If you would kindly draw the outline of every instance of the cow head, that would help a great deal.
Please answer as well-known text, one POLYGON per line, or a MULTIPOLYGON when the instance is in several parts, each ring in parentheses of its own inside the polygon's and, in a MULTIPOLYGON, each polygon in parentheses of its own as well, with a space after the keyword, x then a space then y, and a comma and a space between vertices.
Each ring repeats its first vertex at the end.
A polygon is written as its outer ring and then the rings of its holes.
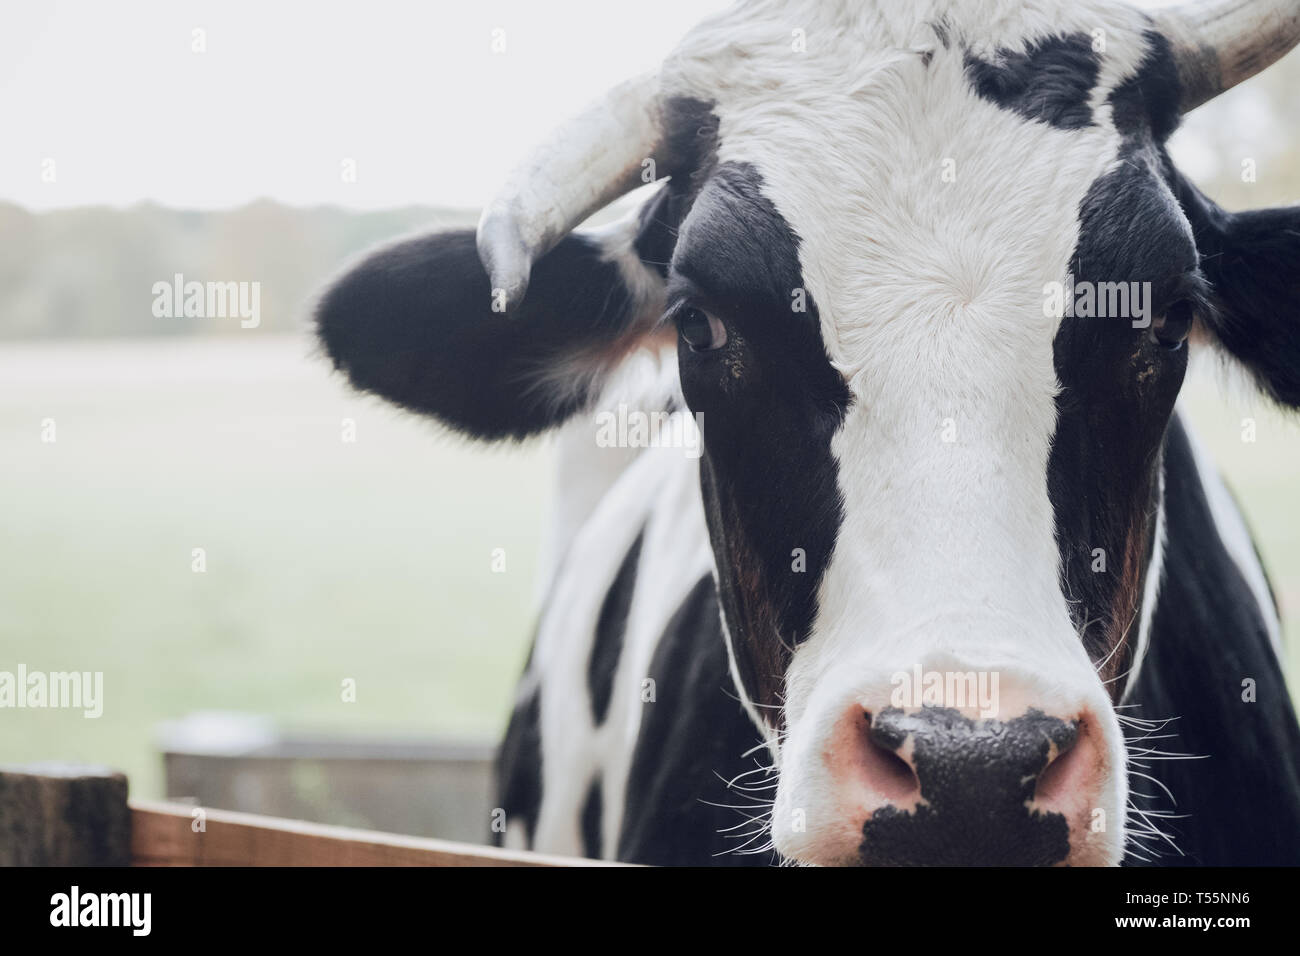
POLYGON ((1173 168, 1163 145, 1182 114, 1271 63, 1300 39, 1300 2, 1203 2, 1153 15, 1100 0, 935 3, 746 2, 694 29, 656 75, 623 85, 541 146, 485 212, 477 233, 451 232, 397 243, 354 268, 325 295, 317 315, 325 346, 355 384, 486 440, 536 435, 590 406, 604 376, 630 354, 676 333, 681 396, 705 423, 701 481, 734 677, 743 701, 768 739, 780 780, 771 824, 777 849, 806 862, 1117 863, 1124 849, 1126 796, 1124 741, 1114 707, 1140 663, 1158 583, 1163 528, 1161 446, 1192 348, 1213 347, 1245 367, 1274 399, 1300 405, 1300 210, 1227 214, 1208 201, 1173 168), (572 231, 585 216, 642 182, 650 172, 669 180, 632 219, 599 232, 572 231))

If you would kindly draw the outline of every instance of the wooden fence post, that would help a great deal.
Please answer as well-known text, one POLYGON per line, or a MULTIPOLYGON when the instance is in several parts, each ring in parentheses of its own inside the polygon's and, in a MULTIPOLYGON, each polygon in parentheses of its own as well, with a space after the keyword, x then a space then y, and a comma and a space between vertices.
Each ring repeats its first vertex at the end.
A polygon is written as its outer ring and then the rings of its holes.
POLYGON ((44 763, 25 765, 0 765, 0 866, 125 866, 131 864, 131 816, 127 801, 128 785, 125 775, 103 767, 67 764, 44 763))

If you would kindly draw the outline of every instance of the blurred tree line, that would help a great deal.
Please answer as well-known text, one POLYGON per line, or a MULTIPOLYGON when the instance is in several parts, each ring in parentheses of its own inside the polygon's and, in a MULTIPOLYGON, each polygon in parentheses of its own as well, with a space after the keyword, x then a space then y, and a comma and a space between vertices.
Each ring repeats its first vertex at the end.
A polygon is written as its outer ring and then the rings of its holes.
POLYGON ((268 201, 260 201, 228 211, 180 211, 145 202, 125 209, 85 207, 34 214, 16 205, 0 203, 0 339, 71 338, 247 333, 236 318, 158 318, 153 315, 154 284, 182 273, 186 282, 260 282, 260 330, 279 333, 300 327, 321 285, 351 257, 372 246, 415 231, 474 224, 477 214, 416 207, 360 213, 334 207, 294 208, 268 201))

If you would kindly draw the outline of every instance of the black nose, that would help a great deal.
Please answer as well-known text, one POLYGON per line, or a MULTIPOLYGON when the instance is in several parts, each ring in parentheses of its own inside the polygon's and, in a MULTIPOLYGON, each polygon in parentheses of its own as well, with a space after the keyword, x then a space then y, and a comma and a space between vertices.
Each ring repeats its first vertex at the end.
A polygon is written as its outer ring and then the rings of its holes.
MULTIPOLYGON (((1071 750, 1078 738, 1078 725, 1032 709, 1011 721, 974 720, 953 709, 929 706, 909 712, 890 707, 869 716, 869 743, 912 772, 915 801, 900 799, 875 811, 864 823, 860 855, 864 863, 875 865, 1047 865, 1063 861, 1069 852, 1069 825, 1064 814, 1029 806, 1048 766, 1071 750)), ((1052 799, 1041 799, 1037 802, 1050 808, 1052 799)))

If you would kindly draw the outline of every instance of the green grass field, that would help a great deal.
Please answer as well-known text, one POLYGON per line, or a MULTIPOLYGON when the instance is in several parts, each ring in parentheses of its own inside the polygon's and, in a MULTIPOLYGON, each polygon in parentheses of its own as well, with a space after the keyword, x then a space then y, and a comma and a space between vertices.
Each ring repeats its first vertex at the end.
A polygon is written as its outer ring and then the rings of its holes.
MULTIPOLYGON (((0 763, 54 758, 110 764, 129 772, 136 795, 160 796, 162 780, 150 733, 159 721, 199 710, 236 710, 268 714, 289 725, 340 730, 496 735, 502 725, 530 633, 539 549, 552 488, 549 450, 542 443, 515 450, 479 450, 372 400, 354 397, 309 354, 306 341, 248 335, 221 339, 5 346, 0 368, 0 669, 104 671, 106 702, 98 721, 58 710, 0 710, 0 763), (506 550, 506 573, 491 571, 493 548, 506 550), (342 702, 342 681, 357 681, 357 702, 342 702), (340 440, 345 417, 356 420, 356 442, 340 440), (206 550, 206 573, 191 570, 195 547, 206 550), (54 419, 57 441, 40 441, 45 419, 54 419)), ((1300 429, 1264 411, 1233 411, 1214 390, 1192 387, 1188 405, 1246 507, 1285 607, 1300 617, 1300 517, 1294 503, 1300 468, 1300 429), (1257 416, 1257 441, 1240 441, 1242 416, 1257 416)), ((1290 674, 1300 678, 1300 657, 1292 640, 1290 674)))
POLYGON ((527 649, 538 547, 552 471, 544 448, 483 452, 371 400, 351 396, 320 362, 308 360, 305 341, 253 339, 6 347, 0 370, 0 669, 104 671, 106 705, 101 719, 56 710, 0 710, 0 761, 58 758, 107 763, 128 771, 137 795, 161 794, 150 731, 159 720, 206 708, 266 713, 295 726, 496 735, 527 649), (57 442, 40 443, 41 421, 55 419, 57 442), (506 573, 491 572, 492 549, 506 549, 506 573), (343 703, 341 689, 345 678, 357 681, 357 702, 343 703), (207 572, 192 571, 192 549, 205 548, 207 572), (345 417, 356 420, 356 442, 340 440, 345 417))

